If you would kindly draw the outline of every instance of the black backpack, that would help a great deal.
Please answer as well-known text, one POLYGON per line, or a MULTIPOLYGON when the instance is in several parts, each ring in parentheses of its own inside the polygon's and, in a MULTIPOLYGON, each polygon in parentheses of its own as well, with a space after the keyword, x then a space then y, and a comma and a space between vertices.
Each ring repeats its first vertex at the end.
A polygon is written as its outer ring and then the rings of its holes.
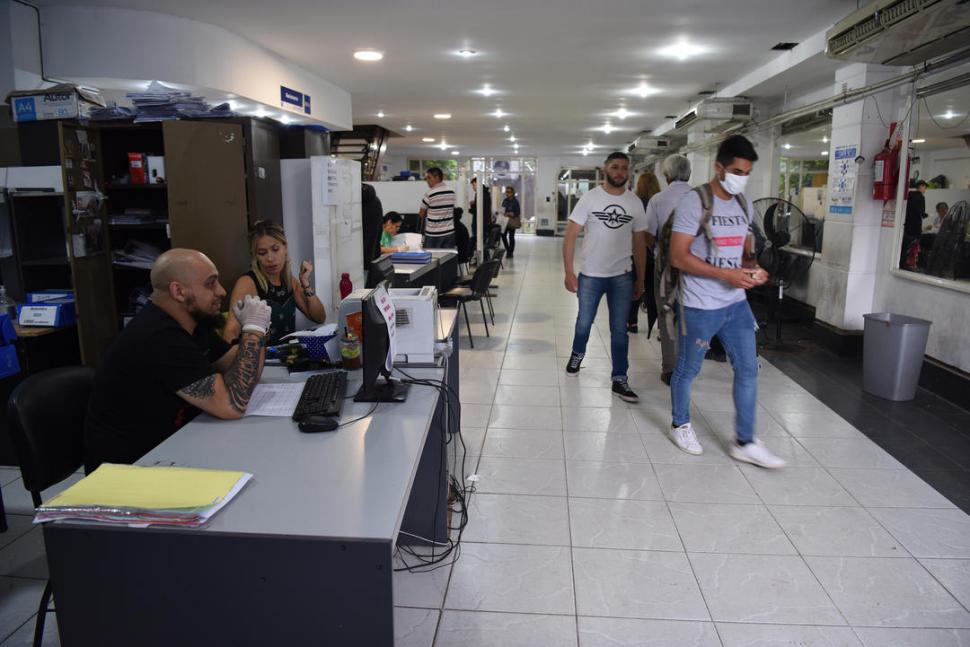
MULTIPOLYGON (((670 242, 675 213, 671 213, 658 235, 658 251, 655 266, 655 271, 659 279, 657 296, 660 307, 660 325, 665 326, 669 337, 673 339, 677 338, 675 323, 675 310, 681 292, 680 270, 670 265, 670 242)), ((698 194, 702 206, 703 214, 695 237, 704 234, 715 251, 717 247, 710 225, 713 209, 713 191, 709 183, 691 189, 698 194)), ((750 224, 747 201, 743 194, 737 194, 735 197, 750 224)), ((682 332, 687 333, 681 316, 682 332)))

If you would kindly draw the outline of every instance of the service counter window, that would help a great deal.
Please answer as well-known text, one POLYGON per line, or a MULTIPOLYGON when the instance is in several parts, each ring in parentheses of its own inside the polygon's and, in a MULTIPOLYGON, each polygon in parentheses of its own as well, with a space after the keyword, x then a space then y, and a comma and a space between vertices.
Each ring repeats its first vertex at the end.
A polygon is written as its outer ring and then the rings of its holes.
POLYGON ((898 267, 904 274, 915 274, 952 281, 961 289, 970 289, 970 148, 967 143, 970 130, 970 84, 919 97, 914 107, 911 127, 910 154, 912 159, 907 197, 897 210, 900 226, 898 267))
POLYGON ((791 242, 787 246, 806 253, 821 254, 823 244, 823 228, 827 206, 829 169, 828 153, 831 130, 831 115, 823 115, 800 123, 796 122, 782 126, 782 134, 776 139, 779 158, 779 178, 776 197, 784 201, 783 207, 788 216, 791 242))

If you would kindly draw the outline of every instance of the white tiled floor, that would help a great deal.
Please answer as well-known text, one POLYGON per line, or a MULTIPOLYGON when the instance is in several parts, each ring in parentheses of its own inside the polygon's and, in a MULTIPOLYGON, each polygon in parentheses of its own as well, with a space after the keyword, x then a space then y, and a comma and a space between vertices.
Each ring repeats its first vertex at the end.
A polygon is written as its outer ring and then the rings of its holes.
MULTIPOLYGON (((470 309, 476 349, 469 349, 463 322, 461 360, 462 429, 468 451, 466 474, 478 474, 460 559, 454 566, 423 574, 395 573, 396 644, 416 647, 669 646, 970 646, 970 518, 770 364, 762 366, 757 433, 791 465, 776 473, 734 463, 724 452, 733 432, 730 366, 708 363, 696 384, 692 417, 706 452, 697 458, 678 451, 663 435, 669 420, 669 392, 659 381, 659 345, 642 334, 630 337, 630 381, 642 403, 630 406, 609 394, 609 336, 603 303, 580 376, 571 379, 562 372, 571 343, 577 300, 562 288, 559 239, 521 237, 516 254, 497 280, 496 325, 486 340, 479 315, 470 309)), ((29 644, 45 569, 41 536, 29 527, 29 501, 14 471, 0 469, 12 529, 0 537, 0 640, 3 646, 29 644)), ((57 644, 52 629, 44 644, 57 644)))

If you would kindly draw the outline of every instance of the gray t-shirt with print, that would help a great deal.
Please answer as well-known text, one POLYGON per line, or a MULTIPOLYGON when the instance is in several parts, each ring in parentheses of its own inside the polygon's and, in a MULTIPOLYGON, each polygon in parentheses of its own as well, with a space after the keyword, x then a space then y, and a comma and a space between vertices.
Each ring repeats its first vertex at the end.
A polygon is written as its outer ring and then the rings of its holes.
MULTIPOLYGON (((751 221, 735 198, 723 200, 714 195, 711 222, 712 235, 717 243, 716 251, 703 233, 697 235, 703 215, 703 210, 700 198, 694 190, 686 194, 675 209, 672 230, 679 233, 685 233, 695 237, 690 246, 691 253, 709 264, 724 268, 741 268, 745 239, 750 231, 751 221)), ((709 310, 724 308, 745 299, 745 290, 733 287, 718 279, 696 276, 681 272, 681 304, 687 307, 709 310)), ((753 213, 752 203, 747 199, 748 215, 753 213)))

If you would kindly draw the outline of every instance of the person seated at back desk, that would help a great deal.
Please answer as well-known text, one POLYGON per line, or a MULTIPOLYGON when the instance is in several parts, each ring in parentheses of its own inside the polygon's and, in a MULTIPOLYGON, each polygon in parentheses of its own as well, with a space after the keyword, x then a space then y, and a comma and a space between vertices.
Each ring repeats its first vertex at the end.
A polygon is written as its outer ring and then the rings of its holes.
POLYGON ((383 224, 383 228, 380 240, 380 250, 381 254, 391 254, 408 250, 408 245, 392 246, 392 238, 397 235, 401 227, 403 220, 403 216, 393 210, 384 215, 383 224))
MULTIPOLYGON (((308 318, 317 323, 324 323, 326 316, 325 308, 311 286, 310 277, 313 267, 310 261, 304 260, 300 265, 299 280, 291 275, 285 232, 280 224, 272 221, 262 220, 254 223, 250 230, 251 270, 237 279, 229 300, 234 303, 250 294, 266 301, 272 309, 271 327, 267 339, 267 345, 275 345, 285 336, 296 331, 295 311, 297 307, 308 318)), ((230 318, 226 323, 222 337, 231 342, 239 336, 239 323, 230 318)))
POLYGON ((84 451, 86 472, 90 473, 103 462, 131 464, 166 439, 202 411, 223 419, 242 418, 261 374, 264 357, 263 340, 270 324, 271 309, 263 300, 250 296, 233 306, 233 316, 242 330, 239 346, 231 346, 216 334, 215 327, 222 324, 221 303, 226 294, 214 263, 199 251, 174 248, 160 255, 151 268, 152 301, 131 320, 108 350, 95 378, 85 424, 84 451))

